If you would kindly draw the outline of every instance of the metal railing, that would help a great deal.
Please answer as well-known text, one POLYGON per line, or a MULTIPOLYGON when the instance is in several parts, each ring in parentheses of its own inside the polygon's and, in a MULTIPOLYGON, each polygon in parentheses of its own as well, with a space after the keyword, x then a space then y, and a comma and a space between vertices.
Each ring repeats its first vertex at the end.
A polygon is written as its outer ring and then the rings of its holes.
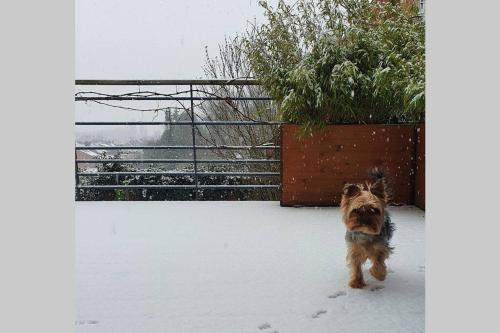
POLYGON ((170 94, 162 94, 154 92, 115 95, 92 92, 80 93, 75 94, 75 102, 130 101, 174 101, 180 103, 185 100, 190 103, 189 107, 183 107, 191 121, 76 121, 74 126, 189 126, 191 130, 191 145, 134 145, 108 146, 104 147, 95 145, 85 146, 75 146, 75 191, 77 201, 82 190, 94 189, 165 189, 185 189, 194 191, 193 199, 198 200, 200 191, 204 189, 216 190, 241 189, 251 190, 264 189, 279 189, 280 160, 277 156, 280 148, 275 139, 272 144, 258 145, 197 145, 197 132, 199 126, 280 126, 282 122, 253 120, 227 121, 197 119, 194 101, 223 101, 229 103, 233 101, 270 101, 270 97, 260 96, 219 96, 203 90, 195 89, 196 86, 250 86, 259 84, 256 80, 240 79, 233 80, 76 80, 75 85, 80 86, 174 86, 187 86, 187 89, 170 94), (129 159, 115 158, 101 158, 83 159, 77 157, 79 151, 104 150, 122 151, 133 150, 178 150, 191 152, 192 158, 129 159), (110 163, 121 164, 187 164, 193 166, 191 171, 145 171, 137 170, 133 172, 115 171, 82 171, 79 166, 83 164, 105 165, 110 163), (132 185, 128 184, 119 184, 119 177, 126 176, 187 176, 192 177, 192 184, 175 185, 155 184, 132 185), (273 158, 238 158, 228 159, 198 158, 198 151, 239 150, 245 151, 258 150, 273 151, 273 158), (259 177, 274 177, 278 182, 262 184, 201 184, 200 179, 207 176, 234 177, 259 177), (100 177, 103 176, 115 176, 117 184, 82 184, 81 177, 100 177), (200 165, 218 165, 218 164, 247 166, 246 170, 213 171, 201 169, 200 165), (274 165, 273 170, 255 171, 247 170, 249 165, 274 165))

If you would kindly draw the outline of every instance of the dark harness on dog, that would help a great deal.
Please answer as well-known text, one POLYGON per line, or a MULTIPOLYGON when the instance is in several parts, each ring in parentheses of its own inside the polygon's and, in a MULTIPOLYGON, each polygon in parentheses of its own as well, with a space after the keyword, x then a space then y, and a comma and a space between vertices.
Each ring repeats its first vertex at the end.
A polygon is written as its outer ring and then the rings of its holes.
POLYGON ((389 214, 385 211, 384 223, 379 234, 375 235, 367 234, 357 231, 346 231, 345 239, 347 242, 358 243, 382 243, 388 245, 391 238, 395 229, 395 227, 390 218, 389 214))

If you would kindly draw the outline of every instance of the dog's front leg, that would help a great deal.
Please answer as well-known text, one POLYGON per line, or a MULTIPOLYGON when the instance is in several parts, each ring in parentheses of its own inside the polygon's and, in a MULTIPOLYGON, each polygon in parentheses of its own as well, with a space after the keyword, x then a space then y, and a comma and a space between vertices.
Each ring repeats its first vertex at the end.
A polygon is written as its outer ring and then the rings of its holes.
POLYGON ((366 261, 367 257, 366 252, 363 247, 354 243, 348 242, 347 263, 350 271, 350 275, 349 286, 352 288, 362 288, 366 285, 364 281, 361 266, 366 261))
POLYGON ((385 246, 376 246, 369 254, 369 258, 372 262, 372 266, 369 270, 372 276, 376 278, 377 280, 381 281, 385 280, 387 272, 385 261, 388 257, 390 253, 390 249, 385 246))

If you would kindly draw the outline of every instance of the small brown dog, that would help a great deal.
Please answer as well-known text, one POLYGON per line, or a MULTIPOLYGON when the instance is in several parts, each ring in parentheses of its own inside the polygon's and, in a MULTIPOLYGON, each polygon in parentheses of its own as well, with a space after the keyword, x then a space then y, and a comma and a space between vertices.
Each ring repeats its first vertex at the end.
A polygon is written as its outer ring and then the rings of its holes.
POLYGON ((386 268, 385 261, 393 251, 389 244, 394 228, 386 209, 389 198, 388 190, 384 174, 379 168, 375 167, 369 172, 376 180, 362 184, 345 184, 342 195, 341 204, 341 209, 343 216, 343 222, 347 229, 345 238, 347 245, 347 264, 350 270, 349 287, 354 288, 362 288, 366 285, 364 281, 361 267, 366 260, 370 259, 372 266, 369 271, 378 280, 383 281, 386 276, 386 268))

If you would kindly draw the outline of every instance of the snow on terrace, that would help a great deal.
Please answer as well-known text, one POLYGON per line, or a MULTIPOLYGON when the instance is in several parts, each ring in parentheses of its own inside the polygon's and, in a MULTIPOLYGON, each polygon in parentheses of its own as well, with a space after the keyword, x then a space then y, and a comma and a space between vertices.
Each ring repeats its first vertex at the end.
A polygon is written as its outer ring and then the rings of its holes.
POLYGON ((414 207, 395 207, 390 209, 397 228, 393 240, 395 252, 388 262, 389 274, 385 282, 375 281, 363 267, 368 286, 361 290, 347 288, 348 273, 345 264, 344 230, 338 208, 283 208, 276 202, 76 202, 76 274, 77 316, 75 323, 77 332, 212 332, 221 333, 256 332, 260 333, 357 332, 424 332, 424 212, 414 207))

